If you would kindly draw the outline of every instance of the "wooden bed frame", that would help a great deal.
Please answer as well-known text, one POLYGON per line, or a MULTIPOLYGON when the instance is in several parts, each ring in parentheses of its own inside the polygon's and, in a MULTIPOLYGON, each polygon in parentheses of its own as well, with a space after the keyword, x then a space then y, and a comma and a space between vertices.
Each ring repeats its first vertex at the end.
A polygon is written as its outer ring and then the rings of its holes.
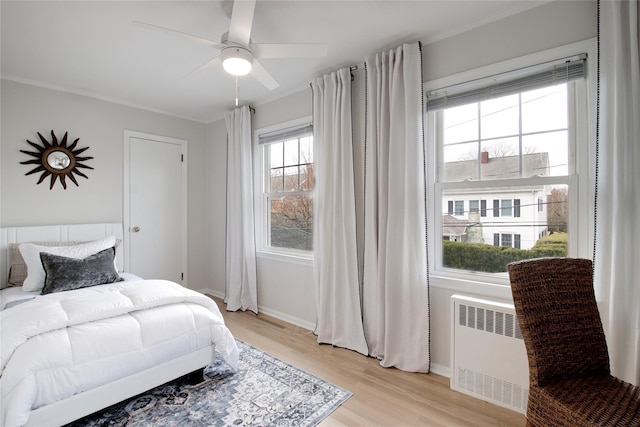
MULTIPOLYGON (((77 394, 57 402, 32 410, 26 426, 63 425, 105 408, 151 389, 167 382, 203 368, 214 360, 215 346, 211 345, 197 351, 137 373, 77 394)), ((123 239, 123 223, 100 223, 92 224, 61 225, 0 228, 0 288, 6 287, 9 269, 9 257, 8 244, 13 243, 20 243, 32 241, 81 241, 101 239, 113 235, 118 239, 123 239)), ((116 256, 119 271, 124 271, 123 256, 124 245, 120 244, 116 256)))

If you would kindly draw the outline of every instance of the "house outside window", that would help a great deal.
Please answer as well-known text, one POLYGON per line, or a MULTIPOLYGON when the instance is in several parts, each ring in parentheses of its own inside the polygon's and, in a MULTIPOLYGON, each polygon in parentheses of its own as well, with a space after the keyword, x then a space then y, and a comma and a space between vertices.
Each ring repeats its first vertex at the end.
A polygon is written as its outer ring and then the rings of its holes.
MULTIPOLYGON (((479 80, 427 91, 427 122, 432 131, 428 133, 428 141, 435 154, 435 235, 442 233, 443 239, 435 239, 434 257, 436 274, 463 273, 482 274, 490 283, 495 273, 504 280, 507 264, 512 261, 529 258, 542 247, 542 240, 552 238, 562 242, 554 246, 560 256, 569 254, 569 247, 575 247, 575 236, 569 234, 569 222, 574 212, 570 211, 569 200, 577 196, 575 153, 577 144, 576 135, 585 134, 588 121, 584 79, 585 55, 575 55, 565 60, 533 66, 529 69, 487 78, 488 84, 497 86, 497 96, 486 96, 489 91, 479 87, 479 80), (468 203, 469 209, 461 217, 456 210, 456 223, 450 218, 451 210, 443 212, 440 207, 450 200, 461 200, 468 203), (551 226, 547 217, 547 202, 560 206, 551 226), (506 257, 504 252, 496 252, 495 246, 512 248, 515 252, 506 257), (561 67, 567 75, 558 82, 555 75, 561 67), (460 234, 454 242, 443 237, 454 232, 460 234), (540 74, 550 79, 541 84, 540 74), (453 227, 466 227, 463 234, 453 227), (528 72, 532 81, 525 79, 528 72)), ((580 150, 587 150, 586 141, 581 141, 580 150)))
POLYGON ((312 235, 313 217, 313 199, 314 181, 312 125, 306 120, 302 123, 293 125, 289 123, 271 128, 257 131, 261 167, 260 200, 256 207, 259 233, 259 251, 287 256, 311 258, 313 247, 312 235))

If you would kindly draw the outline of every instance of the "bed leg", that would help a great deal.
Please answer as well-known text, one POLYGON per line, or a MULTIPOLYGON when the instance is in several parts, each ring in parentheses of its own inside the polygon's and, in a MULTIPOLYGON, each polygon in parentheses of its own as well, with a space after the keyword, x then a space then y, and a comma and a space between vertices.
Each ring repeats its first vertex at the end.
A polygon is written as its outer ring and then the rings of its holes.
POLYGON ((193 385, 199 384, 200 382, 204 381, 204 367, 203 367, 185 375, 185 379, 188 384, 193 385))

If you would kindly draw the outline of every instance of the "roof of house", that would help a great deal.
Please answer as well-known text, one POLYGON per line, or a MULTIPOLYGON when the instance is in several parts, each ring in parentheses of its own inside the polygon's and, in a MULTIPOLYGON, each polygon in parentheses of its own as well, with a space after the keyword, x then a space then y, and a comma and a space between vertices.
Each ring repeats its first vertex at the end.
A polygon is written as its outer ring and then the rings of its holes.
POLYGON ((468 219, 458 219, 451 215, 443 215, 443 236, 461 236, 467 234, 466 228, 471 224, 468 219))
MULTIPOLYGON (((477 159, 449 162, 444 164, 446 182, 458 182, 466 180, 478 180, 478 163, 480 167, 481 180, 504 179, 520 178, 520 172, 519 161, 520 156, 514 156, 508 156, 489 158, 486 163, 482 163, 477 159)), ((542 153, 534 153, 522 155, 522 177, 537 176, 549 176, 549 157, 547 152, 542 153)))

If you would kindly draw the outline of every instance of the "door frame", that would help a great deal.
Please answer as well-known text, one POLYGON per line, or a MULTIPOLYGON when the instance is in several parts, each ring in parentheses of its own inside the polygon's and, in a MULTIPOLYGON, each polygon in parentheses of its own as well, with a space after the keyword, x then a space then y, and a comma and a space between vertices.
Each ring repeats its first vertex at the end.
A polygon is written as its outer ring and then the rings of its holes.
POLYGON ((143 139, 160 143, 168 143, 179 145, 181 149, 182 159, 182 174, 181 178, 182 182, 180 207, 182 207, 181 215, 182 219, 181 223, 182 245, 181 249, 182 269, 183 275, 181 284, 186 287, 188 284, 188 262, 187 258, 188 250, 188 215, 188 199, 187 195, 188 191, 187 181, 188 177, 187 168, 187 149, 188 145, 186 140, 134 131, 124 129, 124 154, 123 163, 124 167, 123 180, 123 216, 124 234, 123 238, 124 252, 124 271, 129 271, 131 264, 131 253, 130 232, 131 228, 130 219, 131 215, 130 211, 131 207, 130 192, 130 170, 131 166, 130 149, 130 142, 131 138, 143 139))

